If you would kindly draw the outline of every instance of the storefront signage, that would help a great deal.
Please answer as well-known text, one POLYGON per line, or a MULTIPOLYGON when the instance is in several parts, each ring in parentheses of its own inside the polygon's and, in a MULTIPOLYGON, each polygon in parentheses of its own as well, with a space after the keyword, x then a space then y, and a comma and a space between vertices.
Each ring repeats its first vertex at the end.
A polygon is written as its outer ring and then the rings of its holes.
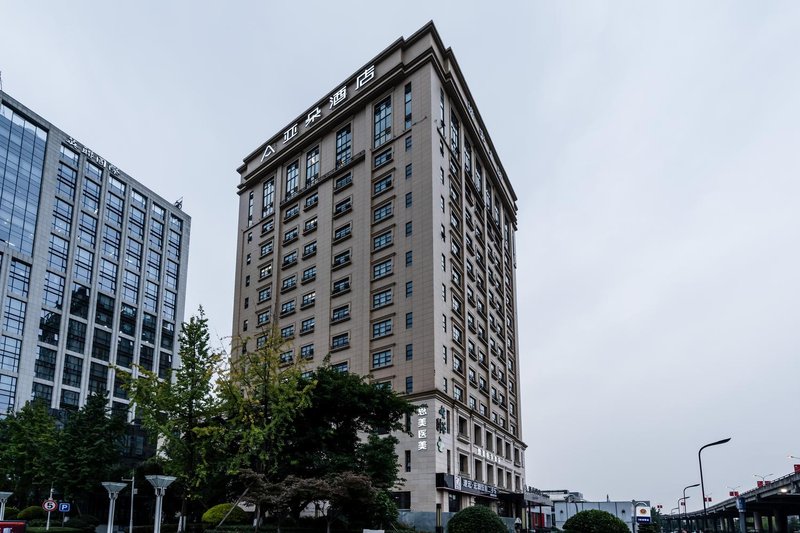
POLYGON ((423 404, 417 408, 417 425, 418 451, 427 450, 427 405, 423 404))
POLYGON ((486 496, 497 497, 497 487, 490 485, 467 478, 459 476, 455 476, 455 489, 459 491, 482 495, 486 496))
MULTIPOLYGON (((333 110, 348 98, 348 87, 346 84, 341 87, 329 95, 329 111, 333 110)), ((375 75, 375 66, 371 65, 362 72, 356 77, 355 90, 357 91, 374 79, 375 75)), ((322 109, 318 106, 306 113, 306 118, 304 124, 304 130, 308 130, 312 128, 318 120, 322 119, 322 109)), ((284 131, 282 144, 287 144, 293 140, 299 133, 299 123, 295 123, 284 131)), ((263 153, 260 162, 264 161, 277 152, 273 144, 268 144, 263 153)))

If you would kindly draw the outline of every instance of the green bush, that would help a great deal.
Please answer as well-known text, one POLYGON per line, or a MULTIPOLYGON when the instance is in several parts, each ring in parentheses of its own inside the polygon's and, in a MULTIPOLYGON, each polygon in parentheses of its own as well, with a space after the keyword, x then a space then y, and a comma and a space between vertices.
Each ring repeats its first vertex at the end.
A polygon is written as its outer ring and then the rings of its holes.
POLYGON ((452 517, 448 523, 447 528, 448 533, 507 533, 508 529, 496 513, 492 511, 487 507, 476 505, 477 506, 468 507, 458 512, 452 517))
POLYGON ((17 519, 22 520, 31 520, 39 518, 42 519, 47 519, 47 512, 39 506, 30 506, 21 510, 17 515, 17 519))
POLYGON ((598 510, 586 510, 577 513, 568 519, 564 524, 563 528, 565 532, 582 533, 629 533, 629 529, 626 523, 621 520, 610 513, 598 510))
POLYGON ((53 527, 52 524, 48 532, 45 526, 37 527, 31 527, 30 525, 26 528, 27 533, 83 533, 82 530, 68 527, 53 527))
POLYGON ((4 516, 6 520, 11 520, 16 519, 19 512, 19 508, 11 506, 6 506, 5 510, 5 514, 4 516))
POLYGON ((85 531, 94 531, 96 527, 99 523, 95 517, 88 515, 78 516, 72 517, 64 524, 68 527, 85 531))
MULTIPOLYGON (((211 525, 217 525, 233 506, 231 503, 221 503, 207 510, 202 516, 202 522, 211 525)), ((225 524, 243 524, 248 522, 248 514, 236 505, 225 521, 225 524)))

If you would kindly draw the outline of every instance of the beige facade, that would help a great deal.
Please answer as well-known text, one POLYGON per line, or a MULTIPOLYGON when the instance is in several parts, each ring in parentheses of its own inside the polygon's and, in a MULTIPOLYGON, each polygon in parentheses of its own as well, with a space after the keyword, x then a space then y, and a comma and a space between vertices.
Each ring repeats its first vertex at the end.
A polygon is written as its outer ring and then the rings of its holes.
POLYGON ((515 266, 516 199, 451 51, 444 47, 432 23, 407 39, 399 39, 244 159, 241 176, 233 336, 257 339, 275 324, 287 339, 286 358, 307 358, 313 367, 330 353, 331 363, 351 372, 373 375, 373 380, 406 395, 420 408, 410 421, 413 437, 399 435, 398 457, 405 484, 397 491, 400 506, 418 511, 454 510, 485 499, 507 516, 516 515, 525 485, 519 387, 515 266))

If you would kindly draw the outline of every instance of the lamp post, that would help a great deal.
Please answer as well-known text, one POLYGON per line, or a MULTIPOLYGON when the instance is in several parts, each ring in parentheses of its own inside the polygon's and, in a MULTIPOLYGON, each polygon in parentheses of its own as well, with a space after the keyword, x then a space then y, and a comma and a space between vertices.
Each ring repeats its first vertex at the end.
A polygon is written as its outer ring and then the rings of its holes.
MULTIPOLYGON (((671 517, 674 513, 672 512, 677 512, 678 519, 679 523, 678 532, 680 529, 680 511, 679 507, 675 507, 677 508, 672 508, 670 511, 670 515, 671 517)), ((670 520, 670 530, 672 530, 672 520, 670 520)))
POLYGON ((636 533, 636 526, 638 518, 638 514, 637 509, 639 508, 640 504, 649 507, 649 504, 640 501, 632 500, 632 512, 631 517, 632 533, 636 533))
POLYGON ((766 484, 766 478, 773 476, 775 474, 770 473, 765 475, 754 474, 754 477, 760 478, 762 485, 765 484, 766 484))
POLYGON ((145 477, 155 489, 156 499, 154 533, 160 533, 162 506, 162 499, 169 485, 177 479, 173 476, 155 475, 149 475, 145 477))
POLYGON ((688 489, 697 487, 701 484, 694 484, 687 486, 683 489, 684 509, 684 517, 686 518, 687 524, 687 530, 688 528, 688 518, 685 500, 687 499, 686 492, 688 489))
POLYGON ((111 533, 113 529, 114 512, 115 508, 115 502, 120 491, 127 487, 127 483, 113 482, 103 482, 101 483, 108 492, 110 501, 109 508, 109 515, 107 529, 107 533, 111 533))
POLYGON ((134 521, 133 517, 134 515, 134 498, 136 493, 135 482, 135 470, 133 470, 130 478, 122 478, 122 481, 130 481, 131 483, 130 513, 129 522, 129 533, 133 533, 134 521))
POLYGON ((701 454, 704 449, 710 447, 724 444, 730 441, 732 439, 729 437, 724 439, 707 444, 701 447, 698 452, 698 458, 700 474, 701 484, 701 489, 703 500, 703 524, 702 530, 705 531, 707 524, 707 517, 706 498, 704 488, 704 483, 702 467, 702 463, 701 454))
MULTIPOLYGON (((684 518, 686 522, 687 530, 689 529, 689 524, 687 512, 686 507, 686 500, 690 498, 690 496, 684 496, 684 497, 678 499, 679 507, 682 505, 684 509, 684 518)), ((679 512, 679 528, 683 527, 681 521, 680 516, 680 509, 679 512)))
POLYGON ((14 492, 0 491, 0 521, 4 520, 4 514, 7 501, 14 492))

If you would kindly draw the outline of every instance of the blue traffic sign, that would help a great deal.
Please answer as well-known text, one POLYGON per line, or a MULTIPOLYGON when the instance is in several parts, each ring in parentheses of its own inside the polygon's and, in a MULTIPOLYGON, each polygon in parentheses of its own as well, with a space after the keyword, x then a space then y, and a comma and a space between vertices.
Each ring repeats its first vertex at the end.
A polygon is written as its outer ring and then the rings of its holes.
POLYGON ((59 502, 58 507, 59 512, 65 513, 69 512, 71 508, 71 504, 67 502, 59 502))

